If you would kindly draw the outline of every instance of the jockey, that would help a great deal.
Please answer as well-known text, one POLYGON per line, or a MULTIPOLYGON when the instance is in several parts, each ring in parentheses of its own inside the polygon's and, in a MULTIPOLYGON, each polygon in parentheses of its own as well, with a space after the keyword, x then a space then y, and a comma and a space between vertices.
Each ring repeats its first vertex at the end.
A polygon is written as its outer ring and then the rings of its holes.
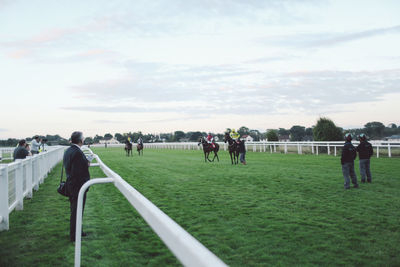
POLYGON ((209 133, 206 139, 207 140, 207 144, 208 143, 214 148, 215 148, 214 139, 212 135, 210 134, 212 133, 209 133))
POLYGON ((131 137, 128 137, 128 142, 131 143, 131 137))
POLYGON ((230 137, 237 142, 239 140, 240 134, 239 134, 234 130, 236 129, 232 129, 230 133, 230 137))
POLYGON ((137 141, 137 142, 139 145, 143 145, 143 142, 142 137, 139 137, 137 141))

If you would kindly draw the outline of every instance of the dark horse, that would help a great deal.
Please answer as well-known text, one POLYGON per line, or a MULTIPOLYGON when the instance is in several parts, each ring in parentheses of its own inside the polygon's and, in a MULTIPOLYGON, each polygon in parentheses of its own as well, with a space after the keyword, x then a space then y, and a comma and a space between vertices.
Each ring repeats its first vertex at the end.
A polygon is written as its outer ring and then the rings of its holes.
POLYGON ((239 158, 239 147, 237 143, 230 137, 229 133, 225 133, 224 140, 225 144, 227 141, 229 145, 228 146, 229 154, 230 152, 231 162, 233 164, 238 164, 239 158), (232 156, 233 154, 233 158, 232 156))
POLYGON ((141 153, 143 157, 143 143, 138 143, 137 146, 137 150, 140 157, 140 155, 141 153))
POLYGON ((125 146, 124 148, 126 152, 126 156, 129 156, 129 153, 132 157, 132 143, 127 140, 125 142, 125 146))
POLYGON ((219 162, 218 152, 219 150, 219 145, 216 143, 214 143, 215 147, 214 148, 211 143, 210 145, 202 136, 199 140, 198 145, 202 144, 205 158, 205 162, 207 162, 207 159, 209 162, 213 162, 216 157, 219 162), (209 157, 210 152, 214 152, 214 155, 213 160, 210 160, 209 157))

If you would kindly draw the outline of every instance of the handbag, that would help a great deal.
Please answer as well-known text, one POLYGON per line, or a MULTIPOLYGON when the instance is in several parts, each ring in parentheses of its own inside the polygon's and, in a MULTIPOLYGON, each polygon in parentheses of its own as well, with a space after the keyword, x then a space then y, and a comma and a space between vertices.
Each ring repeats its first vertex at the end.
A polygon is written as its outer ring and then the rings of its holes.
POLYGON ((57 192, 62 195, 66 197, 68 197, 67 186, 66 181, 63 181, 63 174, 64 166, 62 166, 61 177, 59 187, 57 188, 57 192))

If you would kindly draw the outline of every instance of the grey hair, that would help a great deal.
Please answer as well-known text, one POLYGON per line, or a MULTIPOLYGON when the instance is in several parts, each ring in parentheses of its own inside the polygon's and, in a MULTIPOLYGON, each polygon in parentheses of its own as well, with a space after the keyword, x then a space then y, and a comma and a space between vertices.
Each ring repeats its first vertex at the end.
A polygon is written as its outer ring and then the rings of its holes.
POLYGON ((83 143, 83 133, 79 131, 76 131, 72 133, 71 136, 71 142, 74 144, 78 144, 81 140, 83 143))

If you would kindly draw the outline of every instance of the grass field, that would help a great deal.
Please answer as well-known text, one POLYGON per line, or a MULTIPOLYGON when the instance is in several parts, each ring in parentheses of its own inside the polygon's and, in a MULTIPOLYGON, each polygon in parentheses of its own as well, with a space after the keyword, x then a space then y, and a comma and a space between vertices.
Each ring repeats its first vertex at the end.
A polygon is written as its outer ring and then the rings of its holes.
MULTIPOLYGON (((105 163, 230 266, 305 265, 400 266, 400 160, 395 158, 372 158, 373 184, 360 184, 360 189, 344 190, 339 158, 331 156, 299 155, 291 154, 247 153, 248 165, 231 166, 226 152, 220 151, 221 162, 205 163, 201 151, 166 150, 146 150, 143 157, 126 158, 122 149, 98 149, 94 150, 105 163)), ((84 230, 90 234, 82 240, 82 266, 180 266, 176 259, 138 214, 112 185, 95 185, 90 189, 85 210, 84 230)), ((56 193, 60 169, 59 165, 35 194, 32 200, 24 200, 24 211, 15 211, 10 214, 10 231, 0 232, 0 266, 69 266, 73 265, 74 245, 68 241, 69 219, 69 202, 56 193)), ((98 169, 92 168, 92 177, 105 177, 98 169)))

